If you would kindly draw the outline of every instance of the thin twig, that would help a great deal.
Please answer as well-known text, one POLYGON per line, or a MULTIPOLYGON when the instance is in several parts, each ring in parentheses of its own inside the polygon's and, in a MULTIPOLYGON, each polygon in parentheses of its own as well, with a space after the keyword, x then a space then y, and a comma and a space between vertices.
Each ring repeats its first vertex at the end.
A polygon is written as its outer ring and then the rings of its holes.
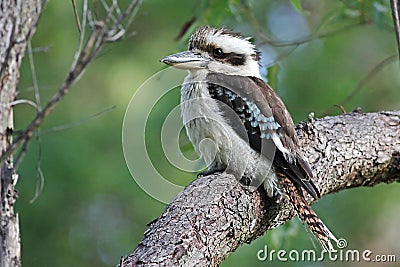
POLYGON ((357 86, 350 95, 348 95, 343 101, 339 102, 343 105, 347 104, 362 88, 370 79, 386 66, 395 60, 396 55, 392 55, 384 59, 375 66, 363 79, 359 82, 357 86))
POLYGON ((272 39, 264 32, 265 28, 261 25, 255 17, 253 12, 248 8, 244 6, 244 11, 250 23, 255 30, 257 35, 262 41, 259 45, 269 44, 274 47, 280 47, 300 45, 311 41, 315 39, 324 38, 343 32, 350 30, 355 27, 371 23, 365 19, 361 19, 358 23, 347 25, 342 28, 328 32, 319 34, 319 31, 338 14, 338 11, 340 11, 340 15, 343 11, 343 6, 333 11, 335 12, 330 12, 317 28, 315 32, 311 34, 296 40, 281 41, 272 39))
POLYGON ((87 0, 84 0, 82 6, 82 24, 83 28, 81 29, 79 37, 78 46, 77 50, 74 56, 74 60, 72 64, 73 66, 76 65, 79 58, 79 56, 83 48, 83 44, 85 36, 86 23, 87 19, 87 13, 88 7, 87 9, 88 3, 87 5, 87 0))
MULTIPOLYGON (((13 170, 17 170, 19 166, 22 161, 23 156, 24 156, 27 151, 28 146, 30 138, 28 140, 22 143, 22 147, 15 159, 13 168, 15 169, 13 170)), ((17 146, 15 149, 18 148, 17 146)), ((13 145, 15 143, 14 141, 13 145)), ((33 135, 33 132, 32 133, 33 135)))
POLYGON ((396 35, 397 44, 399 60, 400 60, 400 26, 399 11, 400 5, 398 0, 392 0, 390 1, 391 3, 392 15, 393 19, 394 27, 396 35))
POLYGON ((75 18, 79 32, 81 33, 82 32, 82 28, 80 23, 79 16, 76 5, 76 1, 74 0, 72 0, 72 4, 74 12, 75 18))
MULTIPOLYGON (((44 53, 48 52, 48 51, 50 47, 51 46, 43 46, 45 47, 40 47, 32 48, 31 53, 33 53, 46 52, 44 53)), ((29 54, 29 51, 28 52, 29 54)))
POLYGON ((268 43, 269 44, 275 47, 282 47, 287 46, 300 45, 311 41, 315 39, 320 39, 332 36, 352 29, 359 26, 366 24, 370 22, 363 22, 365 23, 360 23, 352 24, 345 26, 342 28, 328 32, 313 36, 314 35, 309 35, 297 40, 281 41, 268 39, 260 43, 260 45, 268 43))
POLYGON ((117 17, 116 19, 114 15, 113 16, 114 10, 114 8, 117 6, 114 0, 112 2, 111 6, 109 6, 105 0, 100 0, 100 2, 105 10, 107 14, 111 14, 111 20, 115 22, 117 21, 117 17))
POLYGON ((108 108, 90 116, 86 118, 80 119, 82 120, 77 121, 67 124, 51 127, 51 128, 43 130, 41 132, 42 135, 50 133, 57 132, 65 130, 79 126, 91 120, 99 117, 109 112, 110 112, 116 108, 116 106, 113 106, 108 108))
POLYGON ((346 114, 347 113, 345 109, 342 105, 338 104, 333 105, 338 108, 339 108, 342 113, 342 114, 346 114))
MULTIPOLYGON (((42 123, 45 118, 50 114, 57 104, 68 92, 71 86, 79 77, 89 64, 99 53, 104 43, 110 35, 109 34, 111 30, 118 28, 118 24, 122 24, 122 21, 131 13, 135 13, 142 1, 140 0, 133 0, 124 12, 110 28, 108 24, 114 8, 110 8, 110 13, 108 13, 106 19, 102 22, 97 23, 95 28, 86 42, 86 45, 79 52, 79 48, 76 54, 68 76, 57 91, 46 105, 41 112, 38 112, 36 116, 28 126, 21 133, 0 157, 0 164, 18 149, 22 144, 22 148, 17 158, 19 163, 27 149, 28 144, 33 136, 34 132, 42 123)), ((81 34, 79 47, 84 39, 82 32, 81 34)), ((85 19, 87 14, 85 10, 82 11, 85 19)), ((87 0, 84 0, 84 9, 87 5, 87 0)), ((83 25, 83 20, 82 21, 82 27, 83 25)))
POLYGON ((40 111, 40 109, 36 103, 30 100, 24 99, 20 99, 16 100, 10 103, 10 107, 11 105, 12 107, 20 104, 27 104, 35 108, 37 110, 35 111, 40 111))
POLYGON ((31 44, 30 40, 28 43, 28 52, 29 62, 31 73, 33 89, 34 89, 34 94, 36 102, 37 107, 39 110, 40 112, 41 108, 41 102, 38 84, 35 66, 33 56, 31 44))
POLYGON ((120 8, 118 4, 118 0, 113 0, 115 6, 115 10, 118 17, 120 17, 122 13, 120 8))
MULTIPOLYGON (((32 50, 31 43, 29 40, 28 45, 28 49, 29 53, 28 54, 31 73, 35 99, 36 101, 36 106, 39 113, 42 109, 41 106, 41 102, 36 72, 32 50)), ((36 131, 37 140, 39 148, 39 157, 37 163, 37 172, 39 175, 39 179, 41 179, 39 171, 41 172, 40 163, 41 165, 41 144, 40 131, 40 127, 37 127, 35 131, 36 131)), ((23 147, 23 148, 19 153, 14 163, 14 169, 18 168, 21 162, 23 157, 27 150, 28 142, 26 142, 23 147)), ((33 198, 36 199, 36 197, 33 198)))
POLYGON ((128 15, 129 17, 126 24, 125 23, 125 28, 128 28, 132 22, 134 17, 135 17, 140 5, 141 5, 142 1, 143 0, 139 0, 135 1, 132 1, 129 5, 125 10, 123 14, 122 14, 114 25, 113 28, 116 28, 116 24, 117 25, 121 24, 124 19, 125 21, 125 19, 128 15))
MULTIPOLYGON (((110 42, 114 42, 119 40, 126 36, 126 29, 129 27, 133 20, 139 7, 143 0, 139 0, 135 2, 131 2, 129 6, 126 8, 125 12, 120 15, 118 19, 111 28, 112 30, 109 31, 110 34, 108 36, 105 40, 105 41, 110 42), (128 15, 127 23, 125 23, 124 27, 120 27, 121 23, 128 15), (121 29, 117 32, 116 30, 117 28, 121 29)), ((115 7, 118 8, 118 6, 115 7)))
POLYGON ((268 68, 276 64, 280 61, 292 54, 299 46, 300 45, 294 45, 288 49, 283 53, 278 54, 278 55, 273 61, 269 62, 269 64, 262 67, 268 68))
POLYGON ((28 202, 31 204, 36 201, 36 200, 39 196, 43 190, 44 186, 44 181, 45 181, 43 172, 41 168, 42 156, 42 147, 40 137, 41 139, 41 135, 37 135, 37 139, 39 146, 38 157, 36 165, 36 170, 37 180, 35 194, 31 200, 28 202))
MULTIPOLYGON (((381 70, 396 59, 397 55, 392 55, 384 59, 375 66, 362 80, 358 83, 356 88, 345 98, 341 101, 339 102, 341 106, 343 106, 353 99, 354 96, 362 89, 365 84, 381 70)), ((330 110, 326 110, 321 114, 323 115, 327 115, 329 111, 330 110)))

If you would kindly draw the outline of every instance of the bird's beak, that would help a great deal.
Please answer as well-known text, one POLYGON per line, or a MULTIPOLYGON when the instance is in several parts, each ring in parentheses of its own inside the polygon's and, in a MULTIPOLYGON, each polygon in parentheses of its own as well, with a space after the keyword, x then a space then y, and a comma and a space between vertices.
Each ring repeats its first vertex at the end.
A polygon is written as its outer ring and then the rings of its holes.
POLYGON ((184 70, 197 69, 206 68, 209 61, 209 59, 207 59, 198 54, 191 51, 185 51, 168 56, 164 57, 160 61, 168 65, 175 67, 179 69, 186 69, 184 70))

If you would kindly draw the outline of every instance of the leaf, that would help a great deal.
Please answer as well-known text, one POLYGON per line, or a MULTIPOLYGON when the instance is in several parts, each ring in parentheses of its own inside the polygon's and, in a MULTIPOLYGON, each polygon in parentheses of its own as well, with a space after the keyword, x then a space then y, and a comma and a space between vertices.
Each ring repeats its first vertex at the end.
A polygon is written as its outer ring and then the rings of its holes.
POLYGON ((290 1, 292 5, 298 12, 303 13, 305 12, 301 5, 301 4, 300 0, 290 0, 290 1))
POLYGON ((223 22, 232 15, 231 11, 229 7, 229 1, 227 0, 222 0, 218 1, 210 1, 202 14, 202 18, 204 23, 214 26, 219 26, 224 24, 223 22))
POLYGON ((373 4, 373 14, 374 20, 376 24, 379 28, 382 28, 385 24, 385 14, 388 14, 389 12, 389 8, 383 5, 377 1, 374 1, 373 4))
POLYGON ((275 91, 278 87, 278 75, 280 70, 280 66, 277 64, 274 65, 268 68, 268 72, 267 76, 268 84, 273 88, 275 88, 275 91))

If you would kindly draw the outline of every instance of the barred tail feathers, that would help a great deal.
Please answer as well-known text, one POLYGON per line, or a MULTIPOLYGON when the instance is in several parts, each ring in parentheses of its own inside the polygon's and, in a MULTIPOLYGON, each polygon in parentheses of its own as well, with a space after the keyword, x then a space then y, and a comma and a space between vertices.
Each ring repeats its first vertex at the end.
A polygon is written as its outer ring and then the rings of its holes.
POLYGON ((299 216, 308 226, 311 231, 318 241, 323 249, 329 251, 333 251, 334 249, 333 245, 331 241, 332 239, 336 244, 338 241, 336 238, 323 222, 319 218, 309 205, 304 201, 304 203, 297 205, 296 209, 299 216))
POLYGON ((338 241, 336 238, 320 219, 317 215, 308 204, 305 199, 301 191, 297 189, 290 179, 286 177, 281 177, 280 181, 283 188, 284 193, 286 193, 290 201, 298 215, 301 220, 306 223, 309 228, 323 249, 329 251, 335 250, 331 241, 332 239, 336 244, 338 241))

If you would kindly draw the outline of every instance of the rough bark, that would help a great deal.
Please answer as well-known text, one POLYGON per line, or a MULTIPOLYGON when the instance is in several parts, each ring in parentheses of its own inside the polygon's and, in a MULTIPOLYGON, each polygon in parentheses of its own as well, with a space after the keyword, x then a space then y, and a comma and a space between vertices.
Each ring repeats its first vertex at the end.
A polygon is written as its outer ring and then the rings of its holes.
MULTIPOLYGON (((0 2, 0 107, 0 154, 7 150, 12 141, 13 119, 13 113, 12 104, 16 95, 16 89, 19 79, 20 74, 19 70, 27 43, 35 28, 41 9, 41 2, 37 0, 23 1, 25 0, 8 0, 0 2)), ((0 266, 21 266, 20 243, 20 237, 18 215, 14 213, 14 204, 16 197, 16 192, 14 188, 17 181, 17 175, 13 171, 13 160, 11 155, 1 165, 0 180, 0 257, 0 266)))
MULTIPOLYGON (((263 234, 268 230, 284 223, 295 215, 285 198, 279 202, 274 199, 269 199, 261 189, 251 193, 225 173, 199 178, 189 185, 184 191, 177 195, 158 219, 151 223, 142 240, 131 254, 120 261, 122 266, 217 266, 243 243, 248 243, 263 234)), ((400 111, 363 114, 354 113, 333 117, 328 117, 312 122, 301 123, 297 128, 302 147, 315 173, 315 183, 323 195, 354 187, 365 186, 373 186, 379 183, 389 183, 400 180, 400 111)))

